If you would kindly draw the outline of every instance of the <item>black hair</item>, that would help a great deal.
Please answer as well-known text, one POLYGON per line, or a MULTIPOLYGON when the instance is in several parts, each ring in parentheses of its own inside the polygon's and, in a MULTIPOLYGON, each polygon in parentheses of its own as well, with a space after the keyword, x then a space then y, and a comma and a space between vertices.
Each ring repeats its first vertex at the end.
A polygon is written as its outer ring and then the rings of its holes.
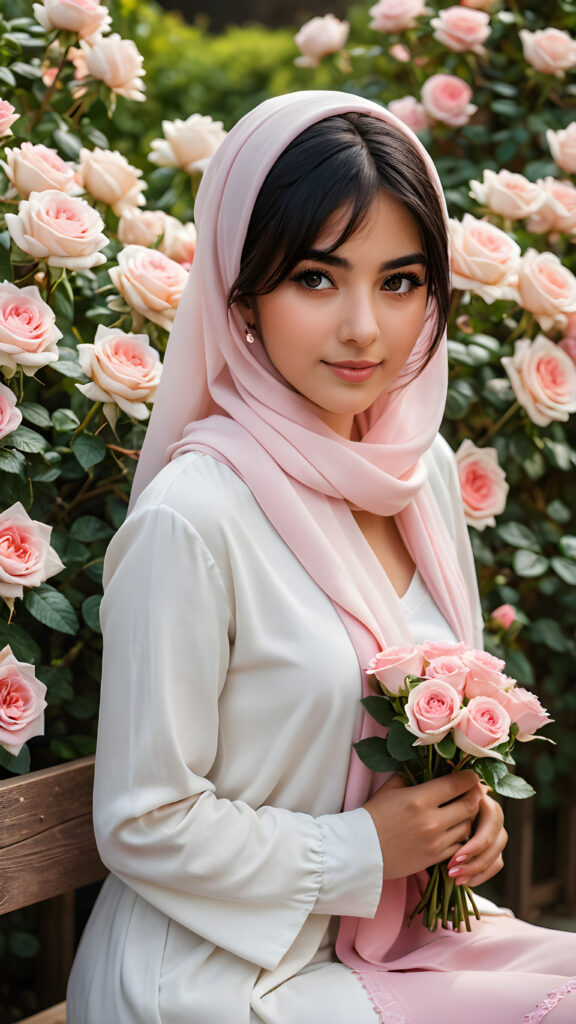
POLYGON ((378 118, 364 113, 351 112, 326 118, 306 129, 287 146, 267 174, 254 205, 242 253, 240 271, 229 292, 228 302, 249 301, 251 296, 272 292, 287 277, 313 245, 332 213, 347 205, 351 206, 348 220, 329 251, 334 251, 352 235, 364 219, 375 196, 382 190, 399 199, 413 216, 419 228, 427 262, 427 296, 435 301, 435 325, 425 363, 429 359, 442 336, 448 317, 450 286, 447 231, 441 203, 422 159, 404 133, 378 118))

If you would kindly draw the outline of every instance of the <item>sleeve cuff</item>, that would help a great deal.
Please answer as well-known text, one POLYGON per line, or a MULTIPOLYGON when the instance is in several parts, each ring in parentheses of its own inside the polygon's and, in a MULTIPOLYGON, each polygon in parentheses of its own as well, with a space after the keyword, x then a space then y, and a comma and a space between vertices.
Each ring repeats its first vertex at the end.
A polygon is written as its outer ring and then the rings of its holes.
POLYGON ((315 914, 351 916, 373 918, 376 912, 381 894, 383 865, 379 840, 372 818, 363 807, 351 811, 321 816, 316 819, 321 832, 324 855, 324 868, 322 884, 313 910, 315 914))

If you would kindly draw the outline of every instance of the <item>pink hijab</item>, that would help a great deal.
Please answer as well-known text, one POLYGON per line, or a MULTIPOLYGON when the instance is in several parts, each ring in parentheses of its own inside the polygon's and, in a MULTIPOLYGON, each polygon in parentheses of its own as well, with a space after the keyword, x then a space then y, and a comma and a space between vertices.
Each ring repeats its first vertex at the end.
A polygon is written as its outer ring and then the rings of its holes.
MULTIPOLYGON (((423 159, 438 195, 443 196, 435 168, 416 136, 385 109, 364 98, 337 92, 298 92, 267 100, 237 123, 216 152, 203 179, 196 203, 197 253, 168 344, 163 373, 135 479, 132 501, 168 460, 191 450, 204 452, 227 464, 245 481, 270 521, 314 580, 332 600, 354 644, 360 665, 364 667, 380 648, 410 641, 399 598, 352 516, 351 508, 396 517, 402 535, 429 589, 459 639, 473 643, 472 609, 452 543, 434 500, 421 458, 435 440, 443 413, 448 379, 445 338, 424 370, 403 387, 382 398, 361 418, 362 441, 348 441, 337 435, 316 416, 312 404, 289 388, 272 366, 260 341, 246 345, 243 320, 237 308, 227 309, 227 294, 237 274, 252 208, 266 174, 288 143, 313 123, 340 112, 362 112, 389 123, 404 133, 423 159)), ((400 941, 409 885, 417 885, 417 879, 386 881, 375 921, 344 918, 337 946, 339 958, 358 972, 378 1008, 378 972, 388 968, 400 941)), ((375 779, 352 753, 344 809, 358 807, 366 800, 375 779)), ((407 368, 417 363, 429 342, 430 318, 417 342, 407 368)))

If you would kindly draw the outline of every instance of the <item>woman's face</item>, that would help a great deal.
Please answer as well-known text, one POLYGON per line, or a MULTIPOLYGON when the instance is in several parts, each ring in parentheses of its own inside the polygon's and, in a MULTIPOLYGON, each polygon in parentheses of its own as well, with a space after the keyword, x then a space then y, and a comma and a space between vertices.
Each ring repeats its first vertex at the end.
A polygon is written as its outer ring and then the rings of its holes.
POLYGON ((338 434, 350 439, 355 415, 366 410, 395 379, 406 362, 422 329, 427 305, 426 260, 417 223, 402 202, 382 190, 375 199, 358 231, 331 253, 326 253, 344 226, 347 210, 338 211, 330 218, 311 251, 273 292, 255 297, 246 319, 253 319, 270 360, 291 387, 313 403, 320 418, 338 434))

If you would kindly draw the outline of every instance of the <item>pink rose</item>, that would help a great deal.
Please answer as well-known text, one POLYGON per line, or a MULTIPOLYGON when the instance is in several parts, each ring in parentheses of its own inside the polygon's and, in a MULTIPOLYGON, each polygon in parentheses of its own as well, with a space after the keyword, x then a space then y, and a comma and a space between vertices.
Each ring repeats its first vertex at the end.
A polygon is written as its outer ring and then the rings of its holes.
POLYGON ((501 357, 517 399, 533 422, 540 426, 546 426, 555 421, 567 422, 571 412, 576 412, 576 368, 566 352, 540 333, 532 343, 529 339, 516 340, 514 357, 501 357))
POLYGON ((22 420, 22 412, 16 407, 17 400, 16 396, 12 390, 5 385, 0 383, 0 439, 5 437, 19 426, 22 420))
POLYGON ((131 166, 126 158, 118 152, 105 150, 96 147, 93 151, 82 149, 80 155, 80 179, 85 189, 97 200, 110 206, 119 217, 125 209, 145 205, 143 190, 148 186, 141 182, 142 171, 131 166))
POLYGON ((565 267, 557 256, 550 252, 542 252, 529 248, 524 254, 518 268, 516 284, 522 306, 534 315, 543 330, 549 330, 555 327, 564 328, 568 321, 568 316, 576 311, 576 277, 565 267))
POLYGON ((505 662, 484 651, 470 650, 463 656, 463 660, 468 666, 468 675, 465 685, 465 697, 470 698, 480 696, 488 696, 501 703, 503 692, 515 686, 515 680, 504 674, 505 662))
POLYGON ((546 137, 553 159, 559 167, 568 173, 572 174, 576 174, 576 121, 570 123, 566 129, 562 130, 554 131, 550 129, 546 131, 546 137))
POLYGON ((408 719, 407 729, 417 737, 416 746, 428 745, 440 742, 459 721, 463 712, 461 706, 459 692, 446 682, 426 679, 411 690, 405 708, 408 719))
MULTIPOLYGON (((396 43, 389 47, 389 54, 396 60, 401 63, 409 63, 412 58, 410 50, 403 43, 396 43)), ((397 100, 392 102, 398 102, 397 100)))
POLYGON ((413 646, 389 647, 372 659, 366 670, 367 674, 376 676, 385 692, 392 695, 397 695, 404 686, 404 680, 407 675, 422 675, 423 659, 418 647, 413 646))
POLYGON ((24 587, 35 587, 62 570, 64 565, 50 546, 51 527, 41 522, 32 520, 19 501, 0 514, 0 594, 9 604, 14 598, 23 596, 24 587))
POLYGON ((209 116, 193 114, 186 120, 162 121, 162 127, 165 138, 152 140, 149 161, 161 166, 180 166, 189 174, 204 172, 213 154, 227 134, 220 121, 215 121, 209 116))
POLYGON ((496 752, 493 748, 507 741, 509 737, 510 724, 510 717, 502 705, 490 697, 477 696, 472 698, 466 707, 454 731, 454 739, 458 748, 475 757, 493 757, 502 760, 502 755, 496 752))
POLYGON ((453 284, 455 288, 476 293, 489 304, 498 299, 506 298, 513 299, 517 298, 517 293, 513 285, 515 274, 520 264, 521 252, 519 245, 503 231, 486 221, 477 219, 466 213, 461 222, 453 219, 449 220, 449 231, 451 248, 453 284))
POLYGON ((80 193, 75 167, 62 159, 56 151, 41 144, 35 145, 29 142, 23 142, 18 148, 5 150, 6 162, 0 161, 11 183, 18 193, 26 198, 33 192, 39 192, 49 189, 62 191, 72 195, 80 193))
POLYGON ((524 57, 536 70, 546 74, 554 75, 559 78, 563 78, 566 70, 576 66, 576 42, 568 33, 555 28, 551 27, 533 32, 523 29, 518 32, 522 43, 524 57))
POLYGON ((431 659, 425 670, 425 675, 427 679, 436 679, 447 683, 457 691, 462 700, 464 693, 465 685, 469 670, 468 667, 462 659, 455 655, 448 655, 446 656, 441 656, 431 659))
POLYGON ((508 629, 516 620, 517 616, 515 607, 508 603, 499 606, 491 612, 491 619, 504 629, 508 629))
POLYGON ((0 652, 0 745, 11 754, 17 755, 25 743, 33 736, 44 734, 44 715, 46 686, 36 678, 33 665, 18 661, 13 654, 10 646, 5 646, 0 652))
POLYGON ((490 34, 490 17, 484 12, 460 6, 452 6, 438 12, 438 17, 432 18, 430 24, 434 30, 433 34, 436 39, 454 52, 464 52, 471 51, 481 55, 485 52, 483 44, 490 34))
POLYGON ((14 106, 7 101, 0 98, 0 138, 12 134, 11 125, 21 116, 17 112, 16 114, 14 106))
POLYGON ((159 210, 140 210, 135 207, 129 207, 124 210, 118 226, 118 236, 125 245, 133 244, 148 247, 155 246, 159 238, 158 250, 173 259, 189 268, 193 261, 196 247, 196 228, 192 222, 183 223, 176 218, 159 210))
POLYGON ((572 240, 576 240, 576 188, 570 181, 560 181, 550 176, 537 182, 537 184, 542 190, 544 202, 528 220, 527 225, 528 230, 536 233, 547 234, 554 232, 568 233, 572 240))
POLYGON ((424 659, 429 662, 437 658, 450 657, 459 657, 471 648, 463 642, 452 642, 454 643, 435 641, 427 641, 417 645, 424 659))
POLYGON ((567 335, 558 343, 558 347, 562 349, 570 358, 575 365, 576 363, 576 335, 567 335))
POLYGON ((35 17, 45 30, 49 32, 55 28, 78 34, 82 38, 88 39, 108 30, 111 20, 107 8, 95 0, 43 0, 43 3, 33 3, 35 17))
POLYGON ((483 172, 483 182, 471 181, 470 186, 471 192, 478 201, 500 216, 513 220, 525 218, 541 207, 545 201, 545 194, 540 184, 534 184, 520 174, 502 170, 497 173, 485 168, 483 172))
POLYGON ((472 97, 472 89, 464 80, 455 75, 443 74, 436 74, 427 79, 421 90, 421 101, 428 114, 434 119, 454 127, 465 125, 471 118, 478 108, 470 102, 472 97))
POLYGON ((372 19, 369 26, 373 30, 385 33, 398 33, 415 26, 418 18, 426 12, 425 0, 380 0, 377 4, 368 10, 372 19))
POLYGON ((134 101, 145 101, 143 77, 145 72, 142 66, 143 58, 132 40, 121 38, 119 34, 114 33, 108 37, 99 39, 91 46, 81 39, 81 45, 89 73, 95 78, 102 81, 116 94, 134 101))
POLYGON ((7 227, 15 243, 25 252, 38 259, 46 259, 49 266, 66 268, 72 270, 85 270, 106 262, 106 257, 99 251, 109 242, 102 232, 104 225, 101 217, 85 200, 69 196, 55 189, 31 193, 29 199, 20 201, 18 214, 6 214, 7 227))
POLYGON ((491 448, 479 448, 471 440, 465 439, 455 454, 465 517, 467 524, 482 532, 487 526, 496 526, 494 517, 504 511, 509 488, 506 482, 506 474, 499 464, 496 450, 491 448))
POLYGON ((332 14, 327 14, 321 17, 315 17, 303 24, 294 38, 295 43, 302 53, 301 57, 295 59, 296 66, 314 68, 318 66, 323 57, 341 50, 347 42, 349 31, 349 23, 339 19, 332 14))
POLYGON ((429 127, 430 121, 423 106, 413 96, 407 96, 391 101, 388 106, 389 111, 401 121, 409 127, 416 133, 420 133, 429 127))
POLYGON ((152 401, 159 382, 162 369, 157 351, 151 347, 148 335, 127 334, 121 330, 98 325, 94 344, 78 344, 79 361, 84 373, 92 378, 92 382, 87 384, 76 384, 77 388, 89 399, 106 403, 114 403, 131 417, 141 420, 148 417, 149 411, 145 403, 152 401))
POLYGON ((146 318, 170 331, 182 292, 187 281, 188 273, 182 266, 162 253, 139 246, 129 245, 117 255, 118 265, 108 272, 115 286, 130 306, 146 318))
POLYGON ((553 721, 534 693, 524 688, 518 687, 510 690, 503 694, 502 703, 512 722, 518 725, 519 731, 516 738, 522 742, 530 741, 535 731, 553 721))
POLYGON ((38 287, 34 286, 19 288, 10 282, 0 282, 0 366, 7 368, 12 374, 20 364, 26 375, 32 375, 41 367, 58 359, 57 342, 62 335, 61 331, 56 327, 54 311, 42 300, 38 287))

